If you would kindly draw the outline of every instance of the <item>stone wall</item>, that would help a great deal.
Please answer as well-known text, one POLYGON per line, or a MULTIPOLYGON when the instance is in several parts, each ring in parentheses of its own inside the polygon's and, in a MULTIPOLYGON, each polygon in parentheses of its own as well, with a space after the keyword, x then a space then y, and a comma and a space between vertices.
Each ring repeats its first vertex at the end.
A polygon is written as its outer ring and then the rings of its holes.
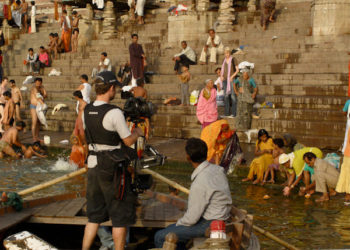
POLYGON ((328 36, 331 38, 335 36, 339 36, 347 34, 350 34, 350 0, 314 0, 312 8, 312 18, 313 34, 314 38, 328 36))
POLYGON ((201 39, 203 35, 207 33, 208 29, 212 28, 215 21, 217 17, 217 12, 203 12, 199 14, 190 11, 187 15, 171 16, 168 17, 168 40, 169 44, 180 44, 178 43, 184 40, 189 41, 197 41, 201 39))

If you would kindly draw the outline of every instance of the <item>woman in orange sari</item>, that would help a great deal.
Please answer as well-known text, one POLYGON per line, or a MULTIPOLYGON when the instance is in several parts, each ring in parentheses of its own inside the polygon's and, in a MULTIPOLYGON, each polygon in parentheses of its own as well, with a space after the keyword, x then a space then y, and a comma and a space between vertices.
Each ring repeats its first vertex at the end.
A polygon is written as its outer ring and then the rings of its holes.
POLYGON ((79 137, 73 134, 72 133, 70 140, 71 138, 71 144, 73 145, 71 151, 70 157, 69 158, 69 162, 74 164, 78 166, 78 168, 80 168, 84 167, 85 163, 86 155, 87 157, 86 151, 79 138, 79 137))
POLYGON ((265 172, 269 165, 273 163, 272 150, 273 152, 274 146, 273 141, 271 137, 269 136, 267 131, 263 129, 261 129, 258 133, 258 140, 256 143, 255 154, 256 158, 251 163, 249 172, 247 178, 246 178, 241 181, 253 181, 255 175, 257 176, 255 182, 254 180, 253 184, 263 183, 264 172, 265 172))
POLYGON ((71 39, 71 33, 72 33, 71 29, 71 25, 72 21, 70 17, 67 16, 67 11, 65 10, 63 10, 60 24, 61 24, 62 30, 61 40, 63 41, 64 45, 65 52, 69 52, 70 51, 71 39))

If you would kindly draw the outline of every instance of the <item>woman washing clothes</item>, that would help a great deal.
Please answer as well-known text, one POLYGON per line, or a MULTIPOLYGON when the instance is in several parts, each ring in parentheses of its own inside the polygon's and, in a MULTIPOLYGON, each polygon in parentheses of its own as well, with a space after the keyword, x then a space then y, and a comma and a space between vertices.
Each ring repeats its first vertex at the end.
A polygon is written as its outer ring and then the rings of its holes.
POLYGON ((207 144, 208 150, 207 160, 211 162, 215 162, 215 164, 219 165, 221 159, 224 151, 225 151, 226 147, 227 144, 232 136, 233 136, 234 132, 232 129, 231 131, 228 123, 227 120, 218 120, 205 127, 202 131, 200 139, 201 138, 207 144))
POLYGON ((257 156, 252 162, 250 166, 250 169, 247 178, 243 179, 242 181, 244 182, 249 181, 253 181, 253 184, 263 183, 264 174, 269 165, 273 164, 273 158, 272 154, 274 147, 273 141, 266 130, 261 128, 258 132, 258 139, 256 143, 255 152, 255 156, 257 156), (254 181, 254 176, 256 176, 256 178, 254 181))

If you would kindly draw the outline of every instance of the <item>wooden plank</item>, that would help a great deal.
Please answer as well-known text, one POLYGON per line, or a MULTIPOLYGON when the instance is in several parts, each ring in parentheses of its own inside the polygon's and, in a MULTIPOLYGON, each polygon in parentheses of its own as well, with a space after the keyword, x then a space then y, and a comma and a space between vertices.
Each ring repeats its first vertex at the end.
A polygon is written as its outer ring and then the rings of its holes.
POLYGON ((68 200, 64 201, 61 201, 55 202, 43 207, 42 209, 35 214, 35 216, 48 216, 52 217, 57 215, 56 214, 60 212, 70 201, 68 200))
POLYGON ((71 201, 64 207, 63 207, 61 211, 56 214, 56 217, 73 217, 77 215, 77 214, 82 208, 86 203, 86 198, 78 198, 71 201))
MULTIPOLYGON (((48 217, 32 216, 28 221, 29 223, 50 224, 54 224, 75 225, 85 225, 88 221, 87 217, 82 216, 68 217, 48 217)), ((137 219, 135 224, 130 227, 153 227, 162 228, 166 227, 171 224, 175 223, 177 221, 159 221, 143 220, 137 219)), ((111 221, 107 221, 109 222, 102 223, 101 225, 112 226, 111 221)))
POLYGON ((4 231, 26 220, 32 216, 33 210, 31 209, 27 209, 20 212, 5 214, 7 215, 0 216, 0 232, 4 231))

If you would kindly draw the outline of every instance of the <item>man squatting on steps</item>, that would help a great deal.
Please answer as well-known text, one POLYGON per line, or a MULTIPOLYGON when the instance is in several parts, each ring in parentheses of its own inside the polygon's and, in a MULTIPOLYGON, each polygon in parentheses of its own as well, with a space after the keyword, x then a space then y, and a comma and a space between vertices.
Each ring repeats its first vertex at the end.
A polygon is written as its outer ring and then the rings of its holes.
POLYGON ((138 137, 142 135, 142 130, 139 128, 134 129, 132 133, 129 130, 122 111, 116 106, 108 103, 115 98, 117 81, 98 77, 95 83, 96 101, 87 105, 85 109, 82 117, 89 154, 87 162, 88 166, 87 205, 87 212, 88 222, 85 229, 84 237, 82 247, 83 250, 90 249, 95 237, 100 224, 111 219, 113 228, 112 234, 116 250, 120 250, 124 249, 126 238, 127 226, 134 224, 136 218, 135 207, 137 196, 131 191, 131 170, 129 167, 129 161, 125 158, 122 144, 129 146, 135 143, 138 137))

